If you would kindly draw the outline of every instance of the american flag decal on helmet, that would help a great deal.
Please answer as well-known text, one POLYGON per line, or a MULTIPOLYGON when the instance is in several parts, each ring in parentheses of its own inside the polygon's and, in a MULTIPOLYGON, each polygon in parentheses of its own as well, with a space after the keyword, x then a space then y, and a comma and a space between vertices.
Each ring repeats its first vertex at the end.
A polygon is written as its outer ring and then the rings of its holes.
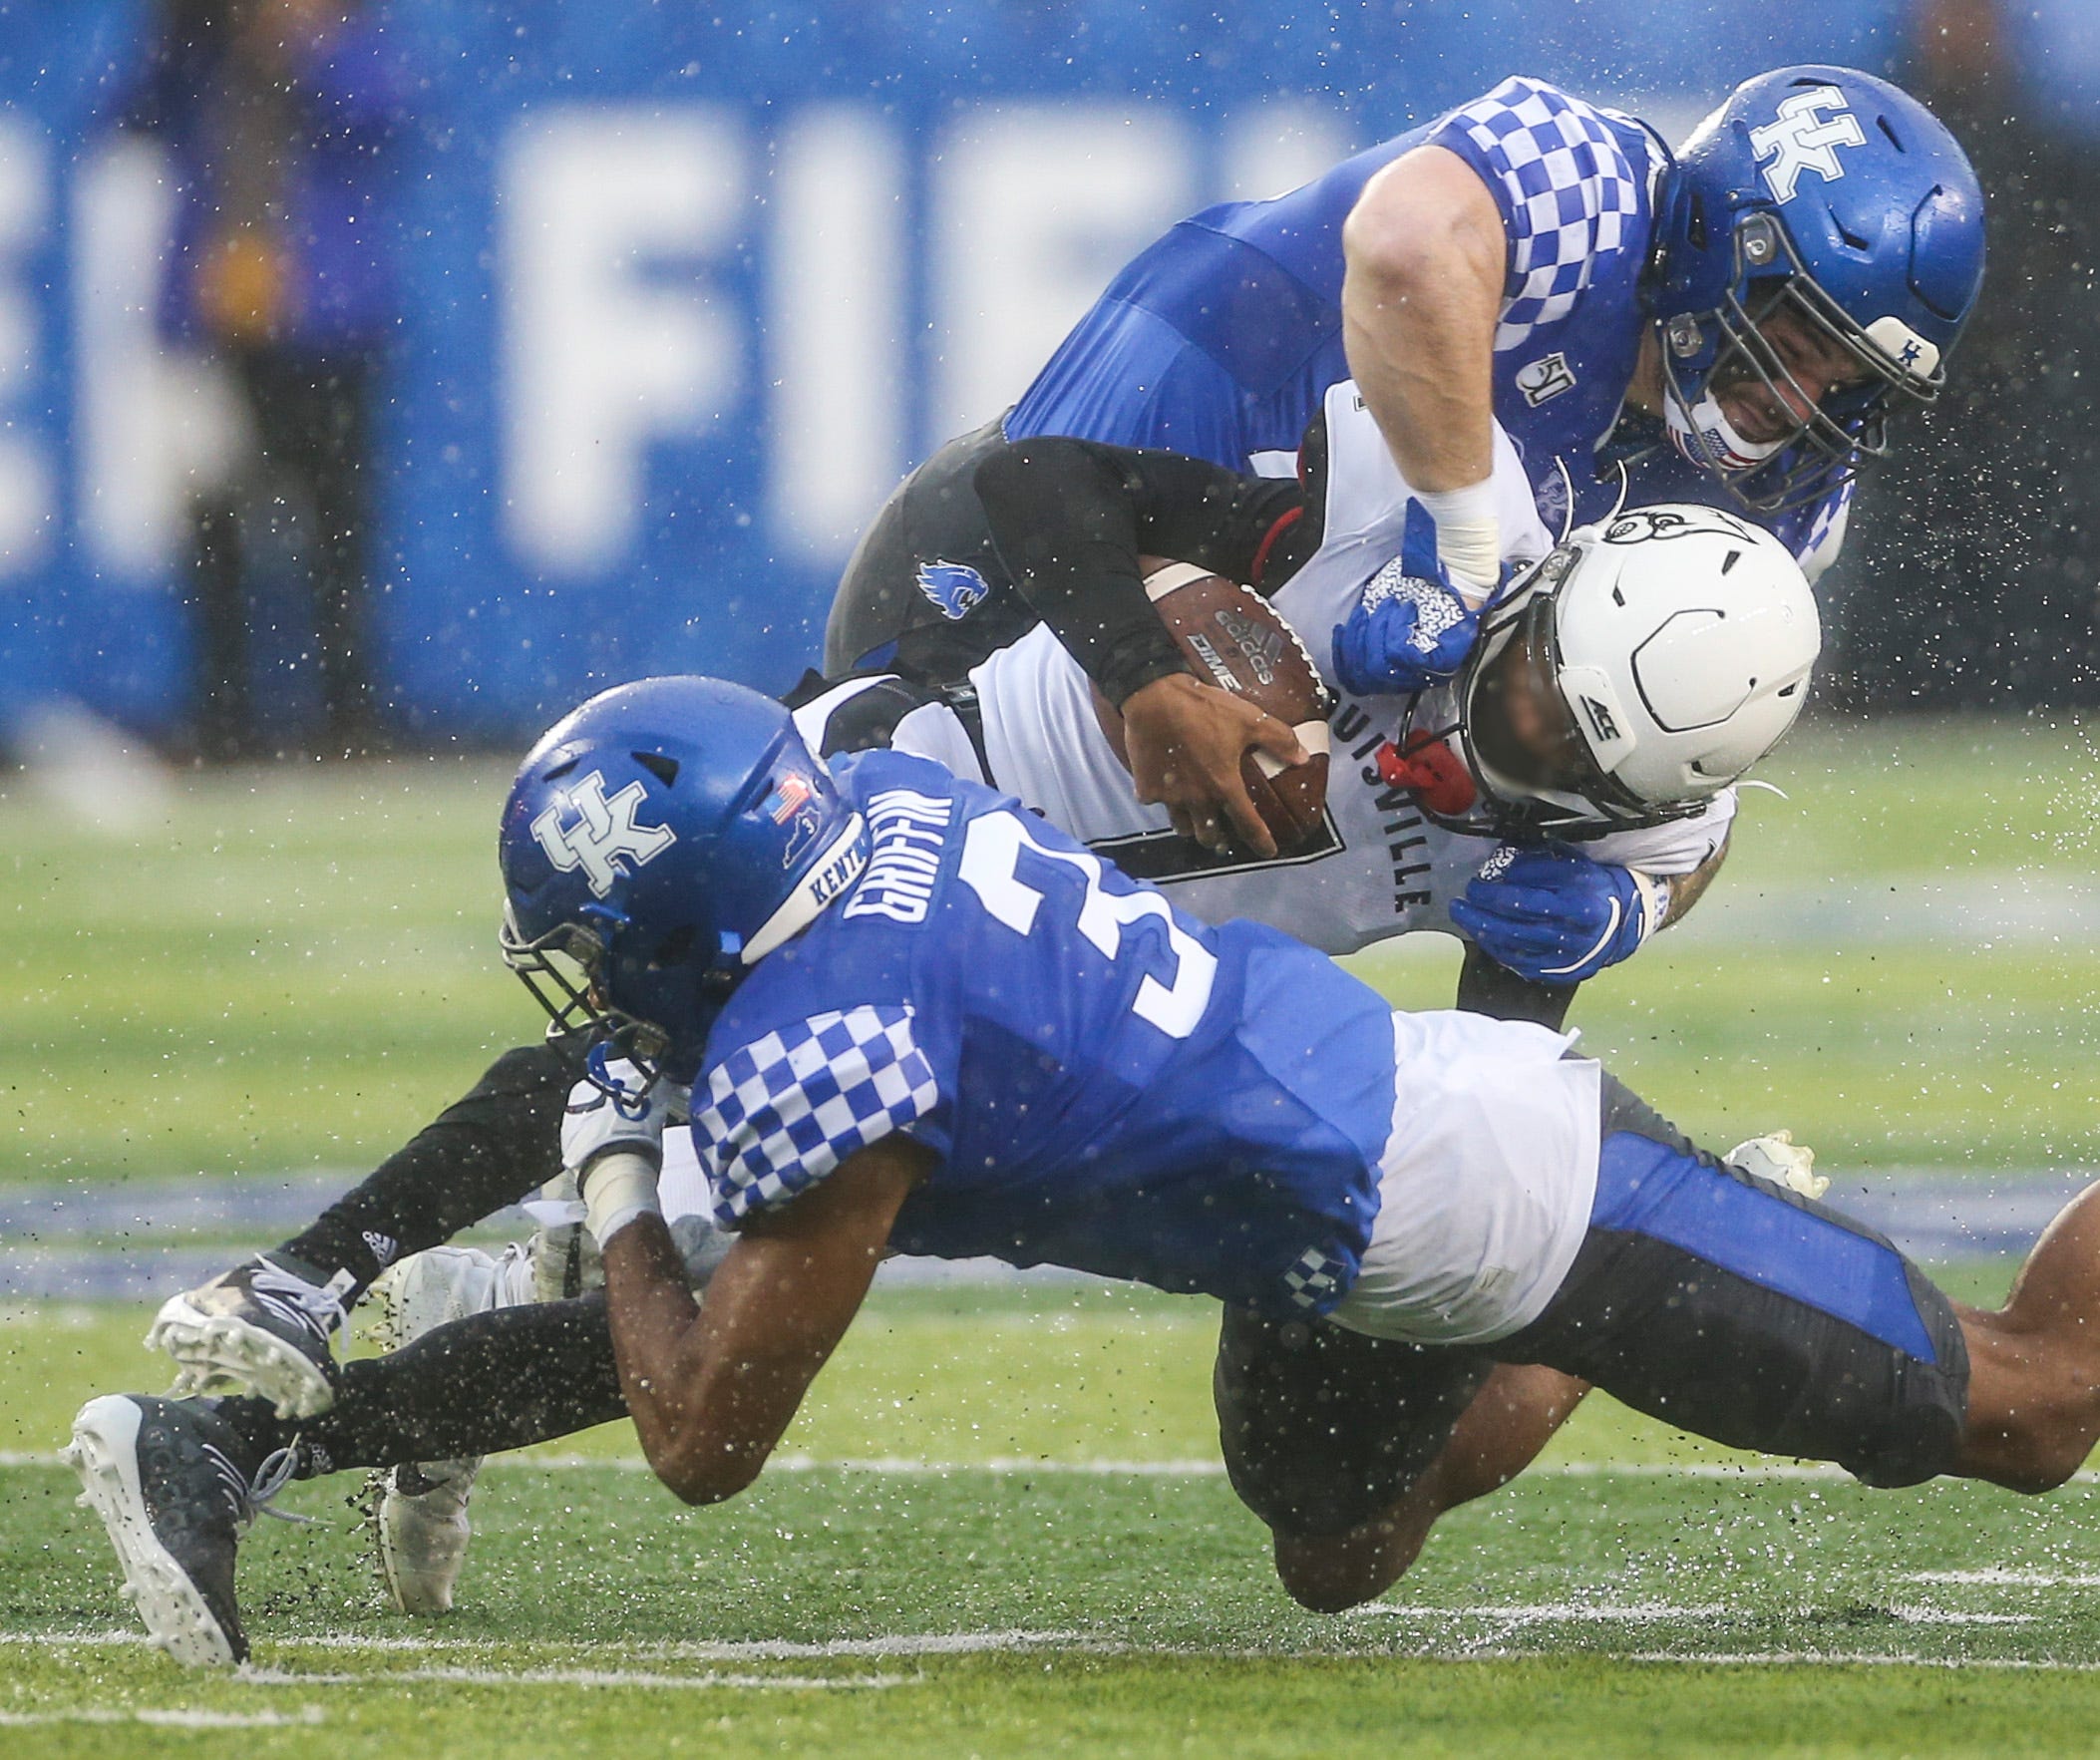
POLYGON ((762 804, 762 808, 776 824, 785 825, 812 799, 813 790, 810 781, 805 777, 791 773, 779 779, 772 792, 762 804))

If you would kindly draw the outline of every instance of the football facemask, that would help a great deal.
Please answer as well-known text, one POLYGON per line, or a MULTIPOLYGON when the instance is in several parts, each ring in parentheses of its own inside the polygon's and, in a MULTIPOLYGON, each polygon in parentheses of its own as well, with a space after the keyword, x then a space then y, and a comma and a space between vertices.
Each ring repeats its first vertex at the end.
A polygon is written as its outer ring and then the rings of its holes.
POLYGON ((548 1039, 587 1034, 594 1051, 602 1049, 605 1055, 586 1058, 586 1076, 607 1093, 620 1097, 597 1073, 606 1057, 625 1057, 648 1084, 657 1080, 671 1040, 662 1028, 612 1007, 605 999, 602 984, 607 952, 605 940, 591 928, 563 922, 537 938, 522 937, 508 905, 501 930, 502 956, 549 1018, 548 1039))

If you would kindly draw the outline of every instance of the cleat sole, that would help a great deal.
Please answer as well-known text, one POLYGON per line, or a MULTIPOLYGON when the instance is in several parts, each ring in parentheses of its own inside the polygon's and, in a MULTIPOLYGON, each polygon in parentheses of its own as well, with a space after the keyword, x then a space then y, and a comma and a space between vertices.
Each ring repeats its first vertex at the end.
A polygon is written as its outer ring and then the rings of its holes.
POLYGON ((336 1391, 314 1360, 275 1335, 231 1316, 204 1314, 179 1295, 165 1303, 145 1339, 147 1348, 165 1351, 178 1366, 173 1397, 231 1395, 256 1397, 269 1401, 280 1419, 308 1419, 332 1408, 336 1391))
POLYGON ((126 1578, 119 1597, 134 1604, 155 1641, 176 1662, 186 1666, 232 1666, 238 1659, 229 1638, 190 1580, 154 1535, 137 1475, 137 1438, 142 1415, 136 1403, 117 1395, 91 1400, 75 1418, 72 1452, 84 1486, 82 1499, 101 1519, 126 1578))

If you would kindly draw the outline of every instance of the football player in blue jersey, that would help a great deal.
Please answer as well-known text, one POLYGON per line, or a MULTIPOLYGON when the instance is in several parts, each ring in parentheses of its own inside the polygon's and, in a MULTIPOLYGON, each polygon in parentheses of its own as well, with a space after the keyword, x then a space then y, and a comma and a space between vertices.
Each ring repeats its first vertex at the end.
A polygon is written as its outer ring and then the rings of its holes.
MULTIPOLYGON (((1533 979, 1468 952, 1460 1006, 1557 1027, 1581 978, 1632 954, 1699 891, 1733 812, 1728 786, 1777 742, 1801 705, 1818 642, 1816 607, 1799 567, 1776 539, 1715 509, 1641 509, 1552 543, 1503 441, 1511 553, 1544 558, 1510 589, 1451 687, 1416 698, 1447 761, 1442 784, 1417 798, 1406 787, 1397 698, 1342 696, 1331 728, 1340 764, 1326 796, 1332 843, 1279 864, 1213 862, 1141 812, 1073 661, 1044 628, 971 673, 974 733, 953 701, 867 676, 831 687, 795 712, 804 739, 824 757, 891 744, 1022 798, 1099 854, 1162 881, 1174 902, 1213 922, 1243 915, 1334 954, 1389 935, 1452 925, 1533 979), (1498 838, 1583 838, 1520 855, 1498 838), (1669 726, 1652 719, 1658 692, 1672 705, 1669 726), (1470 804, 1437 797, 1461 778, 1470 804)), ((397 1348, 468 1316, 509 1309, 505 1322, 433 1339, 377 1409, 393 1427, 330 1423, 328 1457, 393 1466, 373 1523, 383 1580, 403 1612, 447 1609, 472 1536, 468 1508, 482 1455, 599 1423, 621 1411, 603 1324, 522 1306, 578 1293, 592 1281, 586 1235, 563 1224, 500 1258, 438 1242, 556 1176, 560 1106, 575 1076, 567 1038, 505 1056, 467 1097, 295 1237, 165 1304, 150 1340, 173 1353, 191 1387, 263 1392, 289 1413, 315 1416, 334 1402, 333 1332, 369 1284, 397 1348), (416 1414, 442 1414, 444 1449, 416 1414)), ((1023 444, 985 500, 1019 574, 1070 551, 1137 573, 1142 540, 1214 560, 1259 541, 1268 499, 1243 500, 1241 479, 1199 461, 1051 439, 1023 444), (1135 505, 1116 487, 1129 471, 1139 480, 1135 505)), ((1317 629, 1360 600, 1366 567, 1398 606, 1449 596, 1425 577, 1439 571, 1381 442, 1342 386, 1331 396, 1329 541, 1277 591, 1277 608, 1317 629)), ((1584 1391, 1552 1371, 1503 1367, 1459 1427, 1466 1456, 1486 1462, 1528 1458, 1584 1391)), ((673 1219, 699 1277, 724 1247, 703 1217, 687 1208, 673 1219)))
POLYGON ((1673 153, 1641 123, 1523 76, 1272 200, 1224 203, 1177 225, 1123 270, 1008 414, 941 450, 892 497, 850 563, 827 629, 827 671, 877 665, 948 683, 1042 616, 1067 643, 1123 718, 1140 795, 1200 824, 1250 820, 1238 769, 1248 736, 1225 695, 1198 680, 1112 581, 1028 601, 1008 581, 973 492, 975 466, 1005 439, 1052 435, 1185 453, 1236 471, 1285 470, 1329 386, 1353 376, 1406 481, 1426 498, 1449 574, 1475 603, 1495 587, 1501 553, 1490 480, 1492 424, 1515 439, 1546 515, 1597 519, 1629 475, 1632 502, 1710 502, 1769 525, 1815 572, 1836 553, 1857 469, 1884 450, 1891 418, 1933 401, 1978 291, 1984 258, 1982 196, 1959 146, 1923 106, 1883 80, 1846 68, 1798 65, 1747 80, 1673 153))
MULTIPOLYGON (((779 705, 733 685, 685 677, 617 687, 557 723, 528 754, 502 818, 506 955, 562 1029, 592 1040, 560 1133, 604 1260, 618 1387, 654 1471, 685 1502, 719 1503, 752 1483, 860 1307, 880 1257, 893 1250, 1065 1265, 1225 1303, 1217 1393, 1231 1482, 1274 1532, 1277 1570, 1298 1600, 1333 1609, 1374 1596, 1410 1563, 1446 1493, 1423 1491, 1453 1453, 1454 1425, 1495 1363, 1548 1364, 1718 1442, 1839 1463, 1872 1486, 1905 1486, 1949 1473, 2035 1493, 2064 1483, 2100 1436, 2100 1201, 2088 1190, 2043 1234, 2000 1312, 1957 1307, 1884 1238, 1800 1191, 1699 1151, 1552 1030, 1465 1014, 1401 1015, 1327 959, 1261 924, 1203 925, 1005 797, 904 753, 871 752, 826 768, 779 705), (696 1304, 657 1196, 665 1123, 687 1112, 716 1218, 735 1239, 696 1304)), ((304 1433, 259 1402, 106 1397, 82 1410, 71 1453, 155 1634, 185 1661, 235 1661, 247 1652, 233 1583, 239 1529, 289 1476, 330 1465, 328 1419, 304 1433)), ((386 1360, 356 1368, 366 1400, 384 1399, 386 1360)))

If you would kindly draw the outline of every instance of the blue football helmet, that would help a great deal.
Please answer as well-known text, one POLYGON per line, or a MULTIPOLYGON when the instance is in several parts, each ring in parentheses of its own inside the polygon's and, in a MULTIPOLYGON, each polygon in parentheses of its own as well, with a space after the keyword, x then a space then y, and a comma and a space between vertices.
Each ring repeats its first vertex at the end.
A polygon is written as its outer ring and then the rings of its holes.
POLYGON ((616 687, 587 701, 544 734, 525 759, 505 808, 498 850, 507 892, 503 953, 551 1018, 550 1035, 589 1029, 611 1054, 632 1058, 645 1078, 691 1082, 713 1021, 745 971, 812 921, 860 873, 868 858, 865 828, 781 705, 745 687, 707 677, 658 677, 616 687))
POLYGON ((1974 307, 1984 266, 1982 194, 1962 149, 1924 106, 1884 80, 1842 67, 1796 66, 1751 78, 1700 124, 1676 157, 1659 201, 1660 256, 1649 293, 1661 350, 1671 436, 1687 459, 1717 476, 1747 508, 1770 513, 1821 498, 1856 474, 1861 457, 1885 453, 1887 420, 1899 409, 1931 404, 1944 382, 1945 362, 1974 307), (1716 388, 1760 382, 1778 411, 1797 401, 1813 405, 1764 332, 1784 312, 1804 321, 1810 334, 1848 355, 1865 377, 1829 394, 1783 438, 1753 447, 1732 432, 1714 399, 1716 388))

